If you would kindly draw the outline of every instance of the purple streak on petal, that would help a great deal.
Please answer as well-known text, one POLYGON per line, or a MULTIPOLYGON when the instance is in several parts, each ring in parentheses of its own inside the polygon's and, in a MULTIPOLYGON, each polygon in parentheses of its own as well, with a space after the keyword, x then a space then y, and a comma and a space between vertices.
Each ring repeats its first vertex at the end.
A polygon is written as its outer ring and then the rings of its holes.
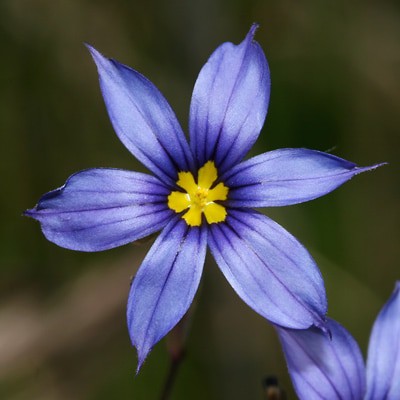
POLYGON ((359 167, 355 164, 330 154, 306 149, 280 149, 256 156, 236 166, 221 178, 230 189, 229 194, 230 205, 237 207, 259 207, 284 206, 308 201, 327 194, 350 179, 357 174, 377 168, 382 164, 365 167, 359 167))
POLYGON ((327 326, 332 335, 332 339, 315 327, 307 330, 295 330, 276 327, 280 338, 291 378, 297 394, 300 400, 318 400, 322 399, 331 400, 362 400, 365 392, 365 367, 359 347, 354 339, 342 326, 332 319, 328 319, 327 326))
POLYGON ((186 171, 194 169, 193 157, 186 139, 173 111, 166 100, 156 87, 146 78, 136 71, 116 61, 105 58, 91 46, 87 46, 91 53, 98 68, 100 83, 103 95, 111 121, 119 138, 135 157, 165 182, 170 184, 175 182, 177 178, 177 171, 186 171))
POLYGON ((256 141, 264 122, 268 106, 270 89, 270 77, 268 65, 264 54, 258 43, 252 40, 258 25, 253 25, 243 42, 236 46, 231 43, 224 43, 213 53, 200 72, 194 88, 190 111, 190 130, 191 146, 199 167, 209 160, 215 160, 218 170, 222 173, 241 160, 256 141))
POLYGON ((374 324, 372 331, 368 350, 367 367, 367 391, 366 400, 396 400, 400 399, 400 281, 398 281, 394 291, 390 298, 380 312, 374 324))
POLYGON ((205 226, 191 228, 179 217, 175 217, 164 229, 152 247, 142 264, 133 282, 128 300, 127 313, 128 326, 132 342, 138 352, 138 371, 153 346, 169 332, 179 321, 189 308, 199 284, 205 259, 207 240, 207 231, 205 226))
POLYGON ((72 175, 62 187, 46 194, 41 198, 35 208, 26 211, 25 215, 32 217, 40 222, 43 232, 47 239, 62 247, 75 250, 86 251, 98 251, 116 247, 136 240, 162 229, 173 215, 172 211, 167 207, 166 199, 170 190, 156 178, 146 174, 114 169, 88 169, 72 175))
POLYGON ((212 224, 210 228, 209 245, 218 265, 231 285, 241 298, 253 309, 271 322, 287 327, 302 329, 314 325, 323 327, 327 307, 325 291, 321 275, 315 263, 305 248, 291 235, 279 225, 265 216, 252 211, 246 212, 235 210, 229 210, 226 223, 212 224))

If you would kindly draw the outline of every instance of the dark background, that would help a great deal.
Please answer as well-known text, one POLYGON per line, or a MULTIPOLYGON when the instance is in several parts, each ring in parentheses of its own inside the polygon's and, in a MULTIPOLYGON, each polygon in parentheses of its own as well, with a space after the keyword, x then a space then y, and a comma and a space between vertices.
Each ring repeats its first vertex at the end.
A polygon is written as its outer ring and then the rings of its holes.
MULTIPOLYGON (((1 0, 0 5, 0 99, 1 161, 0 398, 15 400, 158 399, 169 363, 164 340, 156 346, 136 378, 136 355, 130 344, 125 323, 125 306, 130 280, 151 243, 134 244, 102 253, 85 254, 62 249, 45 240, 37 223, 21 216, 24 209, 33 207, 42 194, 63 184, 72 172, 91 167, 141 168, 113 133, 99 90, 97 72, 83 42, 90 43, 105 54, 136 68, 152 80, 167 97, 186 130, 191 91, 198 73, 212 51, 224 41, 241 42, 253 21, 261 23, 256 38, 266 52, 272 75, 272 93, 268 117, 253 154, 282 147, 306 147, 331 152, 364 166, 387 160, 389 165, 362 175, 327 196, 305 204, 265 211, 303 242, 317 260, 325 279, 329 302, 329 315, 344 324, 358 341, 365 355, 371 325, 399 276, 399 221, 400 9, 398 1, 318 1, 214 0, 178 1, 1 0)), ((276 375, 289 393, 293 394, 280 347, 272 327, 240 301, 209 256, 198 296, 188 339, 187 357, 177 378, 172 399, 263 399, 261 383, 266 375, 276 375)))

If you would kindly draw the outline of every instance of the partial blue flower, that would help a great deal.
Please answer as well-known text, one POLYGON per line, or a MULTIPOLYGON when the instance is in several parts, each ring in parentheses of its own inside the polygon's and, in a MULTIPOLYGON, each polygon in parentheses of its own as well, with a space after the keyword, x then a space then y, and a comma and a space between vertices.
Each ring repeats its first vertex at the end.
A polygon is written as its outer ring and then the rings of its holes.
POLYGON ((190 109, 189 128, 190 144, 186 139, 174 113, 165 98, 149 80, 135 70, 105 57, 92 47, 88 48, 98 68, 101 89, 112 124, 118 136, 127 149, 155 175, 112 169, 88 169, 71 176, 62 187, 44 195, 36 206, 25 214, 38 220, 47 239, 62 247, 83 251, 98 251, 113 248, 161 231, 139 270, 130 290, 127 313, 129 333, 138 353, 140 367, 152 347, 176 325, 188 309, 197 291, 208 244, 219 267, 239 296, 258 313, 273 323, 290 328, 303 329, 312 326, 324 328, 327 303, 322 277, 313 259, 304 247, 282 227, 251 208, 289 205, 313 199, 328 193, 357 174, 377 167, 360 168, 352 163, 329 154, 303 149, 281 149, 242 161, 259 136, 267 113, 270 91, 270 74, 266 58, 259 44, 253 40, 257 26, 253 25, 240 45, 224 42, 211 56, 200 72, 194 88, 190 109))
POLYGON ((327 327, 331 336, 314 327, 307 330, 295 330, 276 327, 278 332, 294 387, 299 398, 303 400, 335 399, 346 400, 400 400, 400 282, 397 282, 394 292, 380 312, 373 326, 368 349, 367 366, 365 367, 359 346, 347 330, 334 320, 328 318, 327 327))
POLYGON ((367 393, 365 397, 366 400, 382 399, 391 400, 400 399, 400 280, 396 284, 394 292, 379 314, 373 326, 368 349, 366 374, 367 376, 367 393))

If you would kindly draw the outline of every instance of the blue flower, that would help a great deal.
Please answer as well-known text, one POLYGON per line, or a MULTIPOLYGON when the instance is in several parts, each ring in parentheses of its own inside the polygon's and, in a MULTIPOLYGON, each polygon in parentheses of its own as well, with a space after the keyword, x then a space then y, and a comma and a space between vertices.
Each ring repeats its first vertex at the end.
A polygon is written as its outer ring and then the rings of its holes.
POLYGON ((366 368, 357 343, 347 330, 334 320, 328 318, 327 327, 331 333, 331 338, 315 327, 305 331, 277 328, 282 344, 289 370, 296 392, 300 399, 312 400, 316 399, 369 400, 400 400, 400 280, 396 285, 395 290, 380 312, 374 324, 370 338, 366 368))
POLYGON ((202 69, 195 84, 190 109, 189 144, 168 102, 151 82, 135 70, 103 56, 93 48, 88 46, 98 69, 101 89, 112 124, 121 141, 154 175, 115 169, 88 169, 72 175, 62 187, 44 195, 34 209, 28 210, 25 214, 38 220, 47 239, 65 248, 83 251, 100 251, 129 243, 161 230, 160 234, 144 260, 131 287, 127 312, 128 326, 133 345, 137 348, 140 367, 151 348, 175 326, 189 308, 199 284, 208 245, 220 269, 239 296, 254 310, 273 323, 292 328, 305 328, 324 325, 327 305, 323 281, 315 262, 303 246, 279 225, 251 208, 290 205, 314 199, 333 190, 357 174, 376 167, 359 168, 354 164, 329 154, 305 149, 283 149, 273 151, 242 161, 258 137, 266 116, 270 91, 270 73, 264 53, 258 43, 253 40, 257 26, 253 25, 243 42, 238 45, 226 42, 216 49, 202 69))

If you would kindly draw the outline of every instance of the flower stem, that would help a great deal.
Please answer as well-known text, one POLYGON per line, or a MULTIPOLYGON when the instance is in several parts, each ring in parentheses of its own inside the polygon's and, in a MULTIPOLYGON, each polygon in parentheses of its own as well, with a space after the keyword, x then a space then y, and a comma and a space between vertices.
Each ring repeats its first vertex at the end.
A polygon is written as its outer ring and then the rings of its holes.
POLYGON ((168 400, 170 397, 174 383, 175 383, 178 371, 181 364, 184 358, 185 354, 184 350, 179 357, 170 357, 170 363, 168 372, 164 385, 161 395, 160 400, 168 400))
POLYGON ((186 339, 190 321, 193 310, 193 305, 177 325, 171 330, 166 339, 167 351, 169 355, 169 367, 163 389, 161 393, 160 400, 169 400, 180 366, 184 359, 186 352, 186 339))

